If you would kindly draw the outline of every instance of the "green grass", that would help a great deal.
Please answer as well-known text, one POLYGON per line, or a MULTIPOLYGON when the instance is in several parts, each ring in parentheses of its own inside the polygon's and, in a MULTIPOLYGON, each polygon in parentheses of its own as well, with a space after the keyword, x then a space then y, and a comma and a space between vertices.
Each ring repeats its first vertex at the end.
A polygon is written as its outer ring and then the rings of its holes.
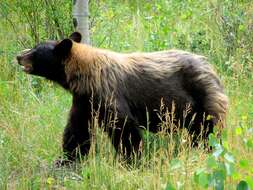
MULTIPOLYGON (((183 142, 179 147, 175 147, 176 143, 163 134, 146 136, 145 150, 142 158, 129 166, 120 159, 114 157, 114 151, 105 134, 96 128, 96 133, 89 156, 73 167, 53 168, 53 162, 61 153, 61 138, 71 103, 71 95, 52 83, 30 76, 25 75, 15 63, 15 56, 19 50, 34 44, 31 39, 31 33, 22 25, 26 22, 20 12, 20 18, 12 12, 8 13, 19 33, 13 33, 13 27, 1 16, 0 25, 0 131, 0 189, 168 189, 230 189, 243 188, 243 184, 253 189, 253 126, 252 122, 253 114, 253 90, 252 75, 253 71, 252 42, 252 1, 200 1, 169 1, 161 0, 148 3, 144 1, 136 1, 122 2, 110 0, 100 2, 99 7, 94 0, 90 5, 90 9, 92 25, 91 32, 93 45, 118 51, 152 51, 173 48, 178 48, 199 53, 207 56, 218 72, 222 79, 230 101, 227 122, 227 127, 222 134, 223 146, 219 144, 215 138, 211 138, 211 143, 215 147, 213 153, 207 153, 202 149, 190 149, 183 142), (20 43, 20 37, 24 38, 25 44, 20 43)), ((65 11, 69 11, 69 4, 58 12, 60 19, 65 11)), ((39 32, 44 39, 48 37, 41 24, 39 32)), ((183 131, 178 140, 184 140, 187 136, 183 131)), ((65 27, 70 20, 60 20, 65 27)), ((65 31, 72 30, 69 26, 65 31)))

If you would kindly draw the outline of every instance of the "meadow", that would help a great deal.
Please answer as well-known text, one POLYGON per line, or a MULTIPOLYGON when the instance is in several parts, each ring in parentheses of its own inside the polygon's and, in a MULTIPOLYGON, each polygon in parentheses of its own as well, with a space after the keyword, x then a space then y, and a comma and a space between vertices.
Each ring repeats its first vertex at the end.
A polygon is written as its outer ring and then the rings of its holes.
POLYGON ((181 189, 233 189, 244 190, 253 189, 253 37, 253 0, 234 1, 230 0, 189 0, 185 1, 173 0, 136 0, 130 1, 104 0, 90 1, 89 5, 90 17, 90 33, 92 45, 98 47, 121 52, 146 51, 148 52, 175 48, 189 51, 206 56, 216 70, 224 84, 225 91, 229 98, 229 110, 227 118, 227 125, 222 134, 222 143, 212 134, 209 139, 209 143, 213 146, 212 152, 207 152, 202 148, 191 148, 185 143, 187 136, 186 131, 178 131, 177 135, 156 134, 146 133, 143 156, 129 165, 123 162, 120 157, 115 158, 115 152, 106 135, 94 124, 94 135, 89 156, 71 167, 56 168, 53 164, 61 153, 62 133, 68 117, 68 113, 71 103, 71 95, 55 84, 37 77, 26 75, 17 64, 15 57, 21 50, 32 47, 39 42, 49 39, 59 39, 63 36, 68 36, 73 30, 71 12, 71 1, 63 0, 44 1, 40 0, 21 1, 15 0, 5 0, 0 2, 0 189, 116 189, 164 189, 168 190, 181 189))

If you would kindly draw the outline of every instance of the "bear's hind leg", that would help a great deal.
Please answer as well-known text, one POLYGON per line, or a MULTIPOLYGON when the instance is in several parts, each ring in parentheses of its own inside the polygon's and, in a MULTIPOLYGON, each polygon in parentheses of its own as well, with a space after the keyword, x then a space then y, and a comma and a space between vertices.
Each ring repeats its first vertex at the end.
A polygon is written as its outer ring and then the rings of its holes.
POLYGON ((195 117, 192 123, 188 127, 189 132, 191 136, 191 143, 192 147, 198 147, 200 142, 203 142, 205 147, 208 147, 208 137, 213 131, 214 126, 215 124, 213 120, 209 119, 208 118, 205 113, 201 112, 199 112, 195 117))

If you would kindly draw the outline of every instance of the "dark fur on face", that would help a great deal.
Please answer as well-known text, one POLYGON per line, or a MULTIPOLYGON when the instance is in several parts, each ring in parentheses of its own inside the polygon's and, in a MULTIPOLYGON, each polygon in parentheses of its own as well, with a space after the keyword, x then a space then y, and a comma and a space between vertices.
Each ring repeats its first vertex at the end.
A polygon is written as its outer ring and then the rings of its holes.
POLYGON ((65 39, 61 41, 48 41, 37 45, 32 49, 28 49, 24 51, 16 57, 18 62, 26 73, 43 77, 56 82, 63 86, 64 88, 68 88, 66 80, 65 67, 63 63, 68 56, 71 48, 72 48, 72 40, 80 43, 81 37, 79 33, 73 33, 69 39, 65 39))

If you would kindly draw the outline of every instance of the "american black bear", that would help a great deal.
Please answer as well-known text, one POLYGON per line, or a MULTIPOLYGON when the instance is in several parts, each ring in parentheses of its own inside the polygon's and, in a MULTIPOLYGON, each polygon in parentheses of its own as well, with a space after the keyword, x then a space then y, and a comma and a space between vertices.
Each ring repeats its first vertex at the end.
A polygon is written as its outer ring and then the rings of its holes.
POLYGON ((64 132, 63 141, 63 151, 69 160, 74 160, 76 156, 76 150, 78 149, 82 155, 86 155, 89 151, 90 145, 90 140, 89 125, 91 121, 92 109, 99 110, 99 122, 107 121, 109 115, 113 115, 115 121, 114 125, 106 125, 105 130, 108 134, 117 152, 121 143, 123 152, 127 157, 139 149, 141 139, 140 129, 146 127, 149 121, 149 130, 152 132, 157 132, 161 129, 159 124, 162 120, 158 113, 162 104, 166 109, 172 121, 181 127, 186 127, 192 136, 193 142, 197 142, 199 135, 203 136, 206 140, 216 124, 219 128, 224 127, 224 122, 228 106, 228 101, 227 97, 224 93, 222 85, 216 74, 203 56, 198 55, 183 51, 175 50, 164 51, 149 53, 134 53, 124 54, 96 48, 79 43, 81 40, 81 34, 75 31, 70 37, 60 41, 49 41, 39 44, 34 48, 23 53, 17 57, 18 62, 26 73, 44 77, 57 83, 70 92, 73 97, 73 103, 71 108, 67 125, 64 132))

